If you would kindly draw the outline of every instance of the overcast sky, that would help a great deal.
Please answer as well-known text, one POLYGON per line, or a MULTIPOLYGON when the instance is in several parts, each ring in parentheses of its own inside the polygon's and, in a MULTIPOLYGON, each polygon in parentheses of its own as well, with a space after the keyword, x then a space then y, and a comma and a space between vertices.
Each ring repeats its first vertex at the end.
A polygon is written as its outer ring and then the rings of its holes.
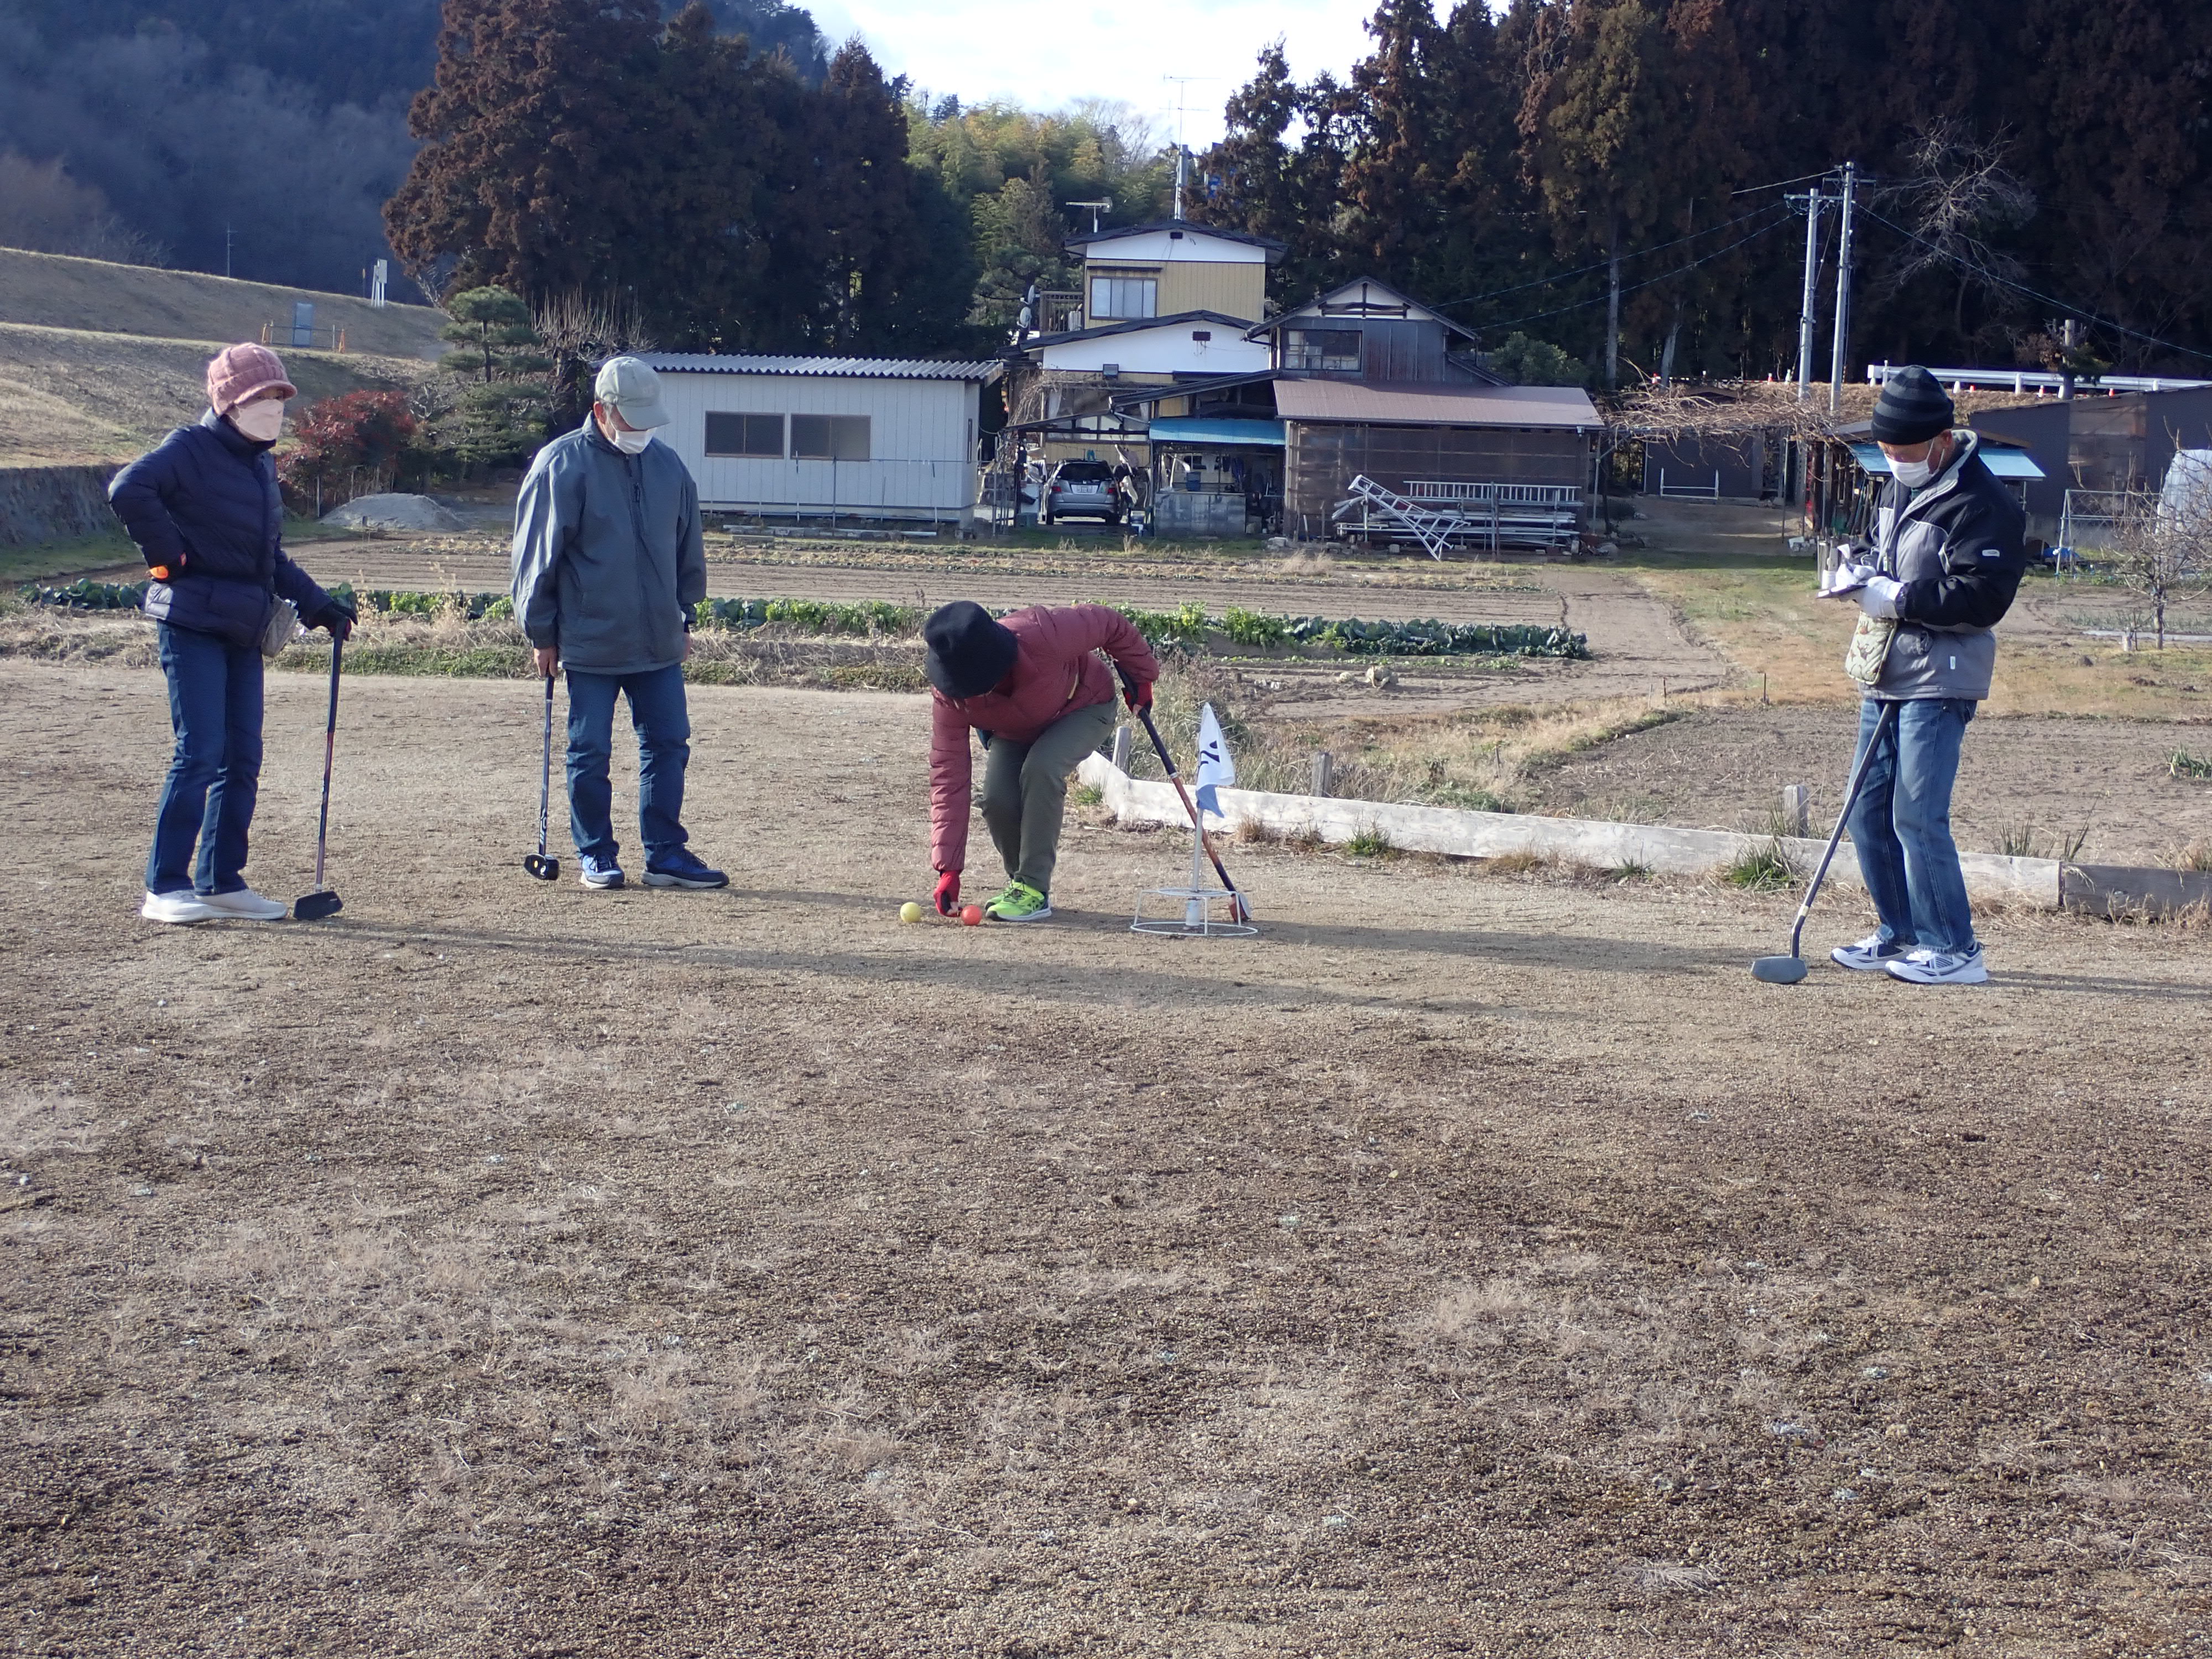
POLYGON ((1035 109, 1057 108, 1085 95, 1122 100, 1152 118, 1163 142, 1175 137, 1178 88, 1164 76, 1198 76, 1179 90, 1188 107, 1187 141, 1200 149, 1220 137, 1222 104, 1251 76, 1260 48, 1278 35, 1284 36, 1291 70, 1302 80, 1326 69, 1341 76, 1366 48, 1364 21, 1373 0, 1121 0, 1112 6, 1077 0, 1054 4, 1013 4, 1006 0, 807 0, 818 27, 834 44, 859 33, 889 76, 905 75, 935 98, 951 93, 970 103, 1004 96, 1035 109))

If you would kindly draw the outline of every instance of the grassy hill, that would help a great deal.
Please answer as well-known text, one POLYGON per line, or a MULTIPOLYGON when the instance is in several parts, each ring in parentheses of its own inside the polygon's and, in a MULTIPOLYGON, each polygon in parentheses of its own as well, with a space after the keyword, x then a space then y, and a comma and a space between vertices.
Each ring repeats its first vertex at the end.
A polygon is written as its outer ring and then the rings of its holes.
POLYGON ((328 340, 320 331, 334 325, 344 331, 349 352, 399 358, 434 359, 442 349, 437 335, 444 316, 428 307, 394 305, 380 309, 358 298, 204 275, 0 248, 0 323, 219 343, 259 338, 264 325, 276 324, 277 349, 285 352, 295 301, 313 302, 320 344, 328 340))
MULTIPOLYGON (((0 322, 0 466, 23 467, 119 463, 131 459, 173 427, 196 420, 204 407, 204 368, 222 341, 158 338, 0 322)), ((291 350, 282 350, 288 373, 301 392, 301 405, 367 386, 407 388, 434 370, 420 358, 291 350)))

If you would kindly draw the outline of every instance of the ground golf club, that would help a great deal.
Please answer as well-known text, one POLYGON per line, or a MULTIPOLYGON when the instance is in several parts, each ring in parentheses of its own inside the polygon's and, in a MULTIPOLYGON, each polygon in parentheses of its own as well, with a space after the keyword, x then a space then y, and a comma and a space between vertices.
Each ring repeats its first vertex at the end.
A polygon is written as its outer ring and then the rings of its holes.
POLYGON ((1802 932, 1835 854, 1863 782, 1871 758, 1896 718, 1898 704, 1885 702, 1876 726, 1853 769, 1841 810, 1823 854, 1796 917, 1789 954, 1762 957, 1753 963, 1753 976, 1764 981, 1779 984, 1796 983, 1807 977, 1808 969, 1802 956, 1802 932))
MULTIPOLYGON (((1134 708, 1161 762, 1169 781, 1173 784, 1199 836, 1217 876, 1231 896, 1234 919, 1240 923, 1254 921, 1249 905, 1230 877, 1203 824, 1198 807, 1185 786, 1148 707, 1138 706, 1134 708)), ((1121 678, 1133 701, 1133 686, 1126 672, 1121 678)))
POLYGON ((536 854, 525 856, 522 864, 528 874, 539 880, 548 882, 557 880, 560 872, 559 860, 547 854, 548 819, 550 799, 550 744, 554 708, 554 680, 549 673, 545 679, 540 805, 536 854))
POLYGON ((319 921, 337 914, 343 906, 340 896, 325 887, 325 875, 328 816, 343 644, 343 638, 332 638, 325 747, 316 852, 314 890, 296 900, 292 909, 295 921, 319 921))

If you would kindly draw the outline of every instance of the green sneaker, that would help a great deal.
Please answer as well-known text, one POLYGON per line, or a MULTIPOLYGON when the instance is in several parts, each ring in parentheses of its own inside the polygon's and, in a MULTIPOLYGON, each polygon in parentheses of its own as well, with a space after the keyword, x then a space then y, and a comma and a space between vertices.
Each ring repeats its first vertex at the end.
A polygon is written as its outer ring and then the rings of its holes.
POLYGON ((1048 919, 1052 913, 1046 894, 1024 883, 1015 880, 984 906, 986 917, 1007 921, 1033 921, 1048 919))

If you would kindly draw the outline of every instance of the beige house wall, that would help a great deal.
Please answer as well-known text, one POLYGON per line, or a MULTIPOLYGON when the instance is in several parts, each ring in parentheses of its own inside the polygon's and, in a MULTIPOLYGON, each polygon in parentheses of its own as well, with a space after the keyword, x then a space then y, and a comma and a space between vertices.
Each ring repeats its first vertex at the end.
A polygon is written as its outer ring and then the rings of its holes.
POLYGON ((1263 264, 1235 264, 1177 260, 1160 264, 1124 260, 1101 260, 1085 266, 1082 301, 1086 308, 1085 321, 1093 325, 1115 319, 1089 314, 1091 275, 1149 276, 1158 280, 1157 315, 1166 316, 1194 311, 1210 311, 1255 323, 1263 318, 1267 266, 1263 264))

